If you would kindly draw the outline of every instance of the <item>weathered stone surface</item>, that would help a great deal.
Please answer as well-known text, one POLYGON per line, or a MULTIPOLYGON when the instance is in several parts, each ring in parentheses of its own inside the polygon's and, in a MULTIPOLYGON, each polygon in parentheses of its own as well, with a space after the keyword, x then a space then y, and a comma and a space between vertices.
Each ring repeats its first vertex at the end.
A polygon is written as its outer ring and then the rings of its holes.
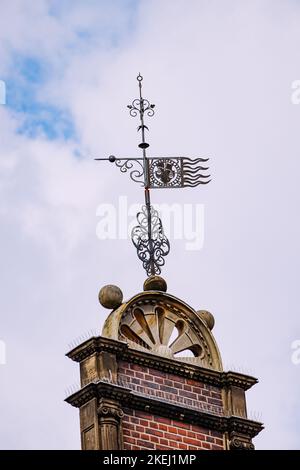
POLYGON ((212 330, 214 326, 215 322, 214 316, 208 311, 204 310, 198 310, 197 313, 201 319, 205 322, 209 329, 212 330))
POLYGON ((157 291, 166 292, 167 290, 167 284, 165 280, 162 277, 154 275, 149 277, 145 280, 144 285, 143 287, 144 291, 154 290, 157 291))
POLYGON ((155 291, 145 291, 135 296, 110 314, 105 323, 102 332, 104 337, 126 341, 131 348, 146 352, 150 351, 161 356, 171 357, 181 362, 192 363, 222 371, 222 364, 220 354, 216 343, 208 325, 192 308, 177 298, 166 293, 155 291))
POLYGON ((115 309, 119 307, 122 303, 123 298, 123 294, 120 288, 114 285, 106 285, 100 289, 99 296, 99 301, 102 306, 108 309, 115 309))

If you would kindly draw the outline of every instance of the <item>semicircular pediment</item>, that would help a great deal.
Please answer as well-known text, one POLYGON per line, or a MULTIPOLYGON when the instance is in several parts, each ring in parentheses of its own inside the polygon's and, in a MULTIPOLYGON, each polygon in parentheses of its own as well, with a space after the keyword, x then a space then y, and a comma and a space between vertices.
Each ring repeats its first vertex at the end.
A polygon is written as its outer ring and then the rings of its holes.
POLYGON ((127 342, 130 348, 136 349, 166 357, 172 358, 182 362, 189 363, 218 370, 222 370, 221 358, 214 337, 206 324, 195 310, 183 302, 167 293, 148 291, 135 296, 110 314, 105 323, 102 332, 103 336, 127 342))

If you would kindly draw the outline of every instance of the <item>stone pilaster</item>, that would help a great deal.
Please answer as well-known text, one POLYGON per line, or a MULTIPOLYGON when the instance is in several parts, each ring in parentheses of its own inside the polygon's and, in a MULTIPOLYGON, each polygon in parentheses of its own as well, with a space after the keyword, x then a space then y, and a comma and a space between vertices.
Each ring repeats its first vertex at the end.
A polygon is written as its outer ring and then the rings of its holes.
POLYGON ((100 450, 119 450, 123 448, 122 442, 121 421, 124 414, 118 403, 116 401, 107 399, 100 399, 98 410, 100 437, 100 450))
POLYGON ((97 399, 93 398, 88 401, 80 407, 80 422, 81 442, 81 446, 82 450, 95 450, 99 449, 99 430, 97 408, 97 399))

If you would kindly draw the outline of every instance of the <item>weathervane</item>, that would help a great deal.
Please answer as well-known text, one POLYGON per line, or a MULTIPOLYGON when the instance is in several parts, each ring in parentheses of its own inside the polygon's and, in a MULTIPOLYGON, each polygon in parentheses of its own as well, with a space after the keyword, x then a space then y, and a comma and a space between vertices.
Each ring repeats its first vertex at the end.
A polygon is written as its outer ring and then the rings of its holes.
POLYGON ((133 228, 131 235, 132 241, 137 250, 138 257, 142 262, 147 275, 156 275, 161 273, 161 268, 165 263, 164 257, 170 252, 170 244, 164 233, 163 227, 157 211, 152 207, 150 199, 150 189, 194 187, 199 185, 208 183, 210 175, 200 173, 209 168, 201 165, 209 160, 202 158, 191 159, 184 157, 147 157, 146 150, 149 146, 145 139, 145 130, 149 130, 144 121, 144 115, 151 117, 154 115, 154 109, 155 105, 142 97, 142 83, 143 77, 139 74, 137 77, 139 88, 139 98, 133 100, 132 104, 128 106, 130 114, 133 118, 139 115, 140 123, 137 130, 141 132, 142 140, 138 147, 142 149, 142 157, 138 158, 117 158, 112 155, 107 158, 95 158, 95 160, 105 160, 114 163, 120 170, 123 173, 129 172, 130 177, 133 181, 141 183, 144 188, 145 202, 137 216, 138 225, 133 228))

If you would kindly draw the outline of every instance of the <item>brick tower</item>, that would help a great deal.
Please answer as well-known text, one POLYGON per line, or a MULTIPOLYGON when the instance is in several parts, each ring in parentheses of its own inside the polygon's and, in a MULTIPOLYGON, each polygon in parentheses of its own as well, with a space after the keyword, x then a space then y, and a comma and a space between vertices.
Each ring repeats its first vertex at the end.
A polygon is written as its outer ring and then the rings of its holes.
POLYGON ((213 315, 206 311, 196 311, 184 302, 166 292, 166 283, 160 276, 151 276, 144 282, 144 290, 126 302, 122 302, 122 292, 117 286, 106 286, 100 290, 99 299, 103 306, 112 310, 105 322, 101 336, 90 338, 70 351, 67 356, 80 364, 81 388, 65 400, 80 410, 81 445, 83 450, 113 450, 117 449, 132 450, 152 449, 221 450, 239 449, 244 450, 255 449, 251 439, 261 431, 263 425, 247 418, 245 391, 257 383, 257 379, 240 373, 223 371, 220 353, 211 331, 214 325, 213 315))

